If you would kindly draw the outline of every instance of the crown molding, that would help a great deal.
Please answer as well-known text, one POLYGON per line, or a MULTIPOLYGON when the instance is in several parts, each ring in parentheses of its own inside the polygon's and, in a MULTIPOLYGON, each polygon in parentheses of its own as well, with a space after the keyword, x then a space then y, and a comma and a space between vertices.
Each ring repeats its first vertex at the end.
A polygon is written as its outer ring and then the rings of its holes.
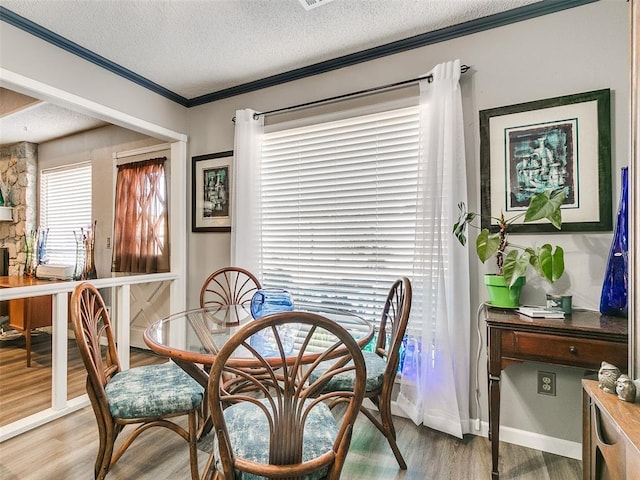
POLYGON ((43 27, 0 6, 0 20, 10 24, 20 29, 133 82, 183 106, 190 107, 197 106, 289 82, 402 52, 480 32, 595 2, 599 0, 543 0, 532 4, 422 34, 314 64, 189 99, 167 89, 43 27))
POLYGON ((12 25, 45 41, 128 80, 184 106, 188 106, 188 99, 177 94, 124 67, 73 42, 11 11, 4 7, 0 6, 0 20, 12 25))

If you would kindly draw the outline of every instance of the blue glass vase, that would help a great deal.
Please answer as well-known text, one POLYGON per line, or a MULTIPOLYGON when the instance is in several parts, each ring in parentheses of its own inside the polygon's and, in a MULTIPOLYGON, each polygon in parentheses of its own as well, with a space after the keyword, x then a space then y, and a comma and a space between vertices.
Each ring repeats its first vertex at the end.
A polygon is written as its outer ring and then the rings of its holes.
POLYGON ((621 316, 626 317, 628 312, 627 304, 628 292, 628 168, 624 166, 621 170, 621 194, 614 234, 604 278, 600 304, 600 312, 606 315, 621 316))
POLYGON ((287 311, 292 311, 294 308, 293 301, 289 292, 283 289, 269 288, 257 290, 253 295, 250 306, 251 312, 254 319, 258 319, 269 314, 287 311))

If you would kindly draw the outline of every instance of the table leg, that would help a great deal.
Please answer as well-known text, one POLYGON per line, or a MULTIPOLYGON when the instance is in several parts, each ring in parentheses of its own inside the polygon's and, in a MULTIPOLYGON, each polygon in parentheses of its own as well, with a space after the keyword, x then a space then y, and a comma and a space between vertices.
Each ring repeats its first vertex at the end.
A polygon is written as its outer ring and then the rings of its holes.
POLYGON ((497 376, 489 375, 489 400, 490 404, 489 409, 489 424, 492 458, 492 480, 499 480, 499 473, 498 469, 499 465, 499 434, 500 402, 500 375, 497 376))
MULTIPOLYGON (((492 438, 492 422, 491 401, 489 398, 488 405, 488 438, 491 442, 492 438)), ((491 392, 491 386, 490 375, 491 374, 487 373, 487 392, 491 392)), ((490 372, 490 367, 488 359, 487 360, 487 372, 490 372)))
POLYGON ((193 378, 202 386, 206 389, 208 385, 209 378, 208 373, 201 368, 197 365, 191 362, 177 359, 173 359, 175 363, 193 378))
POLYGON ((208 400, 207 389, 209 377, 208 372, 191 362, 174 359, 175 363, 199 383, 205 389, 202 413, 204 417, 204 420, 200 426, 198 433, 198 438, 201 438, 210 432, 213 427, 211 417, 208 413, 207 402, 208 400))
POLYGON ((29 367, 31 366, 31 329, 27 328, 24 333, 26 350, 26 366, 29 367))
POLYGON ((499 329, 488 327, 487 337, 488 341, 488 378, 489 400, 489 438, 491 442, 492 462, 492 480, 499 480, 499 449, 500 407, 500 381, 502 364, 501 355, 501 332, 499 329))

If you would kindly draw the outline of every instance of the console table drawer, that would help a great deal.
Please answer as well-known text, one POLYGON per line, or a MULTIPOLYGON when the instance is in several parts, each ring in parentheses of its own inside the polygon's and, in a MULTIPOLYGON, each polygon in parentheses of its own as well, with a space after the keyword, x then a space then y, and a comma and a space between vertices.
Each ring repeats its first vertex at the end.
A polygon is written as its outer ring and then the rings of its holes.
POLYGON ((627 362, 627 344, 610 341, 527 332, 505 331, 502 336, 502 356, 523 360, 537 361, 584 368, 598 369, 602 361, 606 361, 626 370, 627 362))

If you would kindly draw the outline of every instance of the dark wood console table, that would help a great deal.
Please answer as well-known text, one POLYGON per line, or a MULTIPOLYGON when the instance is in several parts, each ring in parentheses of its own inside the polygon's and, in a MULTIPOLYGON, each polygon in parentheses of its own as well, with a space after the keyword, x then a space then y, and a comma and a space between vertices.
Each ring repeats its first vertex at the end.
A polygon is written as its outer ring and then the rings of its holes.
POLYGON ((628 320, 624 318, 605 316, 596 311, 576 310, 564 319, 531 318, 509 310, 485 307, 487 330, 488 354, 489 412, 489 435, 492 451, 492 480, 498 480, 500 401, 500 383, 501 371, 511 364, 527 361, 540 362, 563 366, 578 367, 598 371, 602 361, 610 362, 626 372, 628 361, 628 320))

